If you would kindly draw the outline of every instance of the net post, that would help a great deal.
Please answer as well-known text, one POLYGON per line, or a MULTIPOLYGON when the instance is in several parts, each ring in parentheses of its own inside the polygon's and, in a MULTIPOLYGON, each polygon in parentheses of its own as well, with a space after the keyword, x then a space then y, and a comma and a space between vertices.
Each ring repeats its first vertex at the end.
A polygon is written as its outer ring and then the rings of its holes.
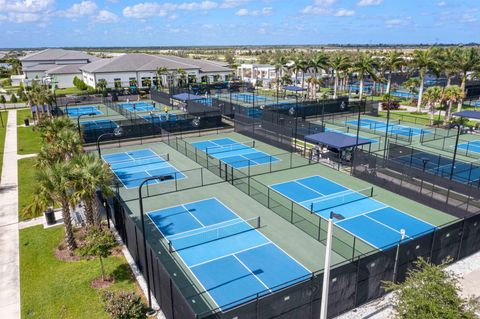
POLYGON ((255 141, 254 139, 252 144, 253 148, 255 148, 255 141))
POLYGON ((373 197, 373 185, 370 190, 370 197, 373 197))
POLYGON ((261 227, 261 218, 259 215, 257 218, 257 226, 256 224, 257 228, 259 228, 261 227))
POLYGON ((313 207, 313 203, 311 203, 310 206, 310 213, 314 214, 312 213, 314 213, 313 207))
POLYGON ((177 176, 177 172, 174 172, 175 187, 175 190, 178 191, 178 187, 177 176))
POLYGON ((167 240, 168 244, 168 249, 170 253, 173 253, 174 251, 173 246, 171 241, 167 240))

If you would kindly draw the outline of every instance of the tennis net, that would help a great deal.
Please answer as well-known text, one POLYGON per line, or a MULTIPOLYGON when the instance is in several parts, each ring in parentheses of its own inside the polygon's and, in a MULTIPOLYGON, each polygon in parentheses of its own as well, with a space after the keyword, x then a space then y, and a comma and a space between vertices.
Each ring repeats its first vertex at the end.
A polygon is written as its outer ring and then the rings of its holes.
POLYGON ((157 163, 161 163, 166 162, 170 160, 169 156, 169 152, 164 154, 156 155, 143 157, 135 159, 122 160, 118 161, 114 161, 108 162, 108 163, 112 169, 125 169, 125 168, 141 166, 149 165, 157 163))
POLYGON ((261 225, 261 221, 259 216, 245 220, 241 219, 236 219, 210 226, 207 228, 192 231, 180 234, 177 236, 171 236, 167 239, 169 250, 170 252, 174 252, 214 241, 233 236, 253 230, 258 229, 261 225))
POLYGON ((358 191, 345 191, 327 196, 318 200, 308 202, 311 213, 314 213, 339 206, 365 199, 373 196, 373 187, 369 187, 358 191))
POLYGON ((223 145, 206 147, 205 149, 205 153, 209 154, 213 154, 225 152, 234 151, 244 149, 255 148, 255 141, 249 141, 245 142, 240 142, 232 144, 223 145))

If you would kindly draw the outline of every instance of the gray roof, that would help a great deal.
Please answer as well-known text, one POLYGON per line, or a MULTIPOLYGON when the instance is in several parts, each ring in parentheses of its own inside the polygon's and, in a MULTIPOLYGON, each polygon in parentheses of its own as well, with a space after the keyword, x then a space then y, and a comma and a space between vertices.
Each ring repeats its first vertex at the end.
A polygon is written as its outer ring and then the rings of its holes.
POLYGON ((76 60, 83 60, 94 61, 98 59, 96 57, 80 51, 60 49, 47 49, 29 54, 24 57, 20 58, 21 61, 29 61, 33 62, 38 61, 60 61, 65 60, 63 61, 76 60))
POLYGON ((38 64, 28 67, 24 67, 23 70, 25 72, 35 72, 46 71, 57 67, 60 65, 54 64, 38 64))
POLYGON ((200 72, 230 72, 231 69, 222 66, 214 62, 176 57, 177 56, 150 55, 141 53, 136 54, 127 54, 107 59, 100 59, 98 60, 83 66, 80 69, 86 72, 93 73, 127 72, 146 71, 154 71, 160 67, 164 67, 170 70, 175 70, 181 68, 187 70, 200 70, 200 72))
POLYGON ((57 67, 47 70, 46 73, 50 75, 63 74, 81 74, 80 67, 86 65, 84 64, 68 64, 66 65, 57 65, 57 67))

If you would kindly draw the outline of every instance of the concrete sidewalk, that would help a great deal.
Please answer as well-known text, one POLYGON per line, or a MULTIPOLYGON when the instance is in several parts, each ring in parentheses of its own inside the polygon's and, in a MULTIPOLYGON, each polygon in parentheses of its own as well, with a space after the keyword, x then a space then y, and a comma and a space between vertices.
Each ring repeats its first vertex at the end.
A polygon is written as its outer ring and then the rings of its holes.
POLYGON ((20 318, 20 288, 19 265, 19 242, 18 219, 18 184, 17 175, 18 171, 17 158, 17 137, 16 110, 9 110, 8 116, 2 173, 0 187, 0 290, 0 317, 7 319, 16 319, 20 318))

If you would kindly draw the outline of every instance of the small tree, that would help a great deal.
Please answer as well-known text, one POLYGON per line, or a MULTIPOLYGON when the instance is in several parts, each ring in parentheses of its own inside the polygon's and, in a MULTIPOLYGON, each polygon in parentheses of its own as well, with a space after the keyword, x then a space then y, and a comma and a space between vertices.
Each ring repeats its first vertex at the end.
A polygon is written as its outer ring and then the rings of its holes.
POLYGON ((105 279, 105 272, 104 268, 103 259, 109 256, 112 250, 116 245, 115 238, 114 240, 112 233, 108 229, 96 228, 91 228, 88 233, 85 239, 85 245, 79 249, 80 255, 85 256, 91 256, 98 257, 100 261, 101 266, 102 278, 103 282, 105 279))
POLYGON ((4 95, 0 95, 0 103, 3 104, 3 105, 5 109, 6 100, 4 95))
POLYGON ((15 94, 12 94, 10 101, 12 103, 17 103, 18 101, 18 100, 15 94))
POLYGON ((405 282, 398 284, 390 282, 386 282, 386 290, 394 290, 393 308, 395 313, 395 318, 408 319, 415 319, 419 318, 430 319, 440 318, 459 319, 471 319, 476 318, 475 311, 478 307, 478 302, 473 299, 464 299, 459 296, 460 289, 457 277, 445 270, 445 263, 439 266, 431 264, 420 258, 416 263, 415 269, 409 271, 405 282))

